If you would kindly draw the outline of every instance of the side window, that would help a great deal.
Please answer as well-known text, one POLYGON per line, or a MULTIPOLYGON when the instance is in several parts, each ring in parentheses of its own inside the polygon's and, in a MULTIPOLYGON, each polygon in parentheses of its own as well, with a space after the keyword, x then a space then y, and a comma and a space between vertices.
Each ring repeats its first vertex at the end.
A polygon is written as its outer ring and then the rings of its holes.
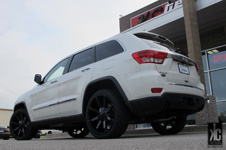
POLYGON ((46 82, 58 77, 62 76, 63 75, 68 62, 69 58, 66 59, 57 64, 46 76, 44 80, 44 82, 46 82))
POLYGON ((96 47, 96 57, 97 61, 107 58, 111 56, 115 55, 124 51, 122 47, 117 41, 113 40, 114 41, 111 41, 101 44, 97 46, 96 47))
POLYGON ((92 63, 95 61, 95 53, 94 48, 91 48, 87 50, 82 52, 75 55, 74 56, 70 66, 69 71, 70 72, 77 69, 92 63))

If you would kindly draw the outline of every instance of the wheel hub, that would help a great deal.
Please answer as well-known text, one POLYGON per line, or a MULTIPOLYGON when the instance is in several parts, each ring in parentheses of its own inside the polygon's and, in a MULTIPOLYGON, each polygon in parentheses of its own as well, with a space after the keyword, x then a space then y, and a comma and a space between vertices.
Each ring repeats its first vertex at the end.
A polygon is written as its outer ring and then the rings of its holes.
POLYGON ((20 120, 19 123, 21 126, 25 124, 24 120, 20 120))
POLYGON ((106 119, 106 108, 102 107, 99 109, 99 116, 98 114, 99 119, 103 121, 104 120, 106 119))

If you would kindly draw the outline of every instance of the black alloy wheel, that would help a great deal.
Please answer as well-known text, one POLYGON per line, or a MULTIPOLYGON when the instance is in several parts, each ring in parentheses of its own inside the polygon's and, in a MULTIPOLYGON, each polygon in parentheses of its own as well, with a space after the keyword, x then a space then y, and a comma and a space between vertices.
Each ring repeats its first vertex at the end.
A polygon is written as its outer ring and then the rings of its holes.
POLYGON ((95 93, 90 99, 87 106, 86 113, 86 120, 87 126, 92 135, 97 138, 116 138, 121 136, 125 131, 128 125, 129 117, 128 112, 124 104, 116 92, 111 90, 100 90, 95 93))
POLYGON ((76 138, 80 138, 84 137, 89 134, 89 131, 87 127, 76 127, 78 128, 70 129, 69 128, 68 133, 71 137, 76 138))
POLYGON ((171 119, 166 121, 156 122, 151 123, 153 129, 158 133, 162 135, 165 135, 176 134, 183 130, 186 123, 186 118, 188 117, 184 116, 175 116, 175 117, 171 119))
POLYGON ((10 121, 10 131, 12 136, 17 140, 29 140, 33 138, 37 133, 38 130, 32 128, 30 120, 26 110, 22 109, 17 109, 13 114, 10 121))

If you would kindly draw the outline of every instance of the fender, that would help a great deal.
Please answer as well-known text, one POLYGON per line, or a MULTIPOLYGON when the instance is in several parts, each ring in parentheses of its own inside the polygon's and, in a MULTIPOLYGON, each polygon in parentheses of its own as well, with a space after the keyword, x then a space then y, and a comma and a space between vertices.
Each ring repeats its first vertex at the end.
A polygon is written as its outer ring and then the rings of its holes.
POLYGON ((106 80, 108 80, 112 81, 114 85, 117 89, 117 90, 121 96, 122 98, 122 99, 131 113, 133 113, 133 110, 131 104, 130 104, 128 99, 121 86, 115 77, 111 76, 105 76, 107 77, 99 78, 90 82, 86 87, 83 100, 83 107, 82 105, 83 109, 83 115, 85 111, 85 105, 86 105, 85 101, 86 103, 85 97, 88 91, 88 88, 96 83, 106 80))

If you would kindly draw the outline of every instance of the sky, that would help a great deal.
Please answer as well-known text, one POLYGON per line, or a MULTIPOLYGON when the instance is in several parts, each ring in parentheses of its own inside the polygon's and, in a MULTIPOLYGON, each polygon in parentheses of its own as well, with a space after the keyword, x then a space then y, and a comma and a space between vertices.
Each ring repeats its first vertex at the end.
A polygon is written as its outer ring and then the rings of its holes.
POLYGON ((120 15, 126 15, 149 4, 157 0, 71 0, 0 0, 0 82, 0 108, 13 109, 16 99, 21 95, 31 89, 35 86, 34 77, 35 74, 40 74, 44 75, 60 60, 76 51, 115 35, 119 33, 119 21, 120 15))

